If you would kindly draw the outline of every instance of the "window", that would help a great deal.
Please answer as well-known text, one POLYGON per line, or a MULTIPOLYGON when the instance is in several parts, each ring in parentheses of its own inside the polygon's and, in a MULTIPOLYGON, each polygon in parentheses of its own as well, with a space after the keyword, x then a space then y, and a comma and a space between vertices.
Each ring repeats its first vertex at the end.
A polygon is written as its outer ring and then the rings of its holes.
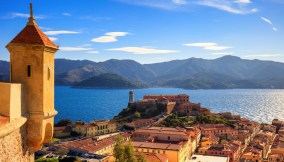
POLYGON ((31 65, 28 65, 27 68, 27 76, 30 77, 31 77, 31 65))
POLYGON ((170 140, 170 136, 168 136, 168 140, 170 140))
POLYGON ((50 68, 48 67, 47 75, 47 79, 50 80, 50 68))

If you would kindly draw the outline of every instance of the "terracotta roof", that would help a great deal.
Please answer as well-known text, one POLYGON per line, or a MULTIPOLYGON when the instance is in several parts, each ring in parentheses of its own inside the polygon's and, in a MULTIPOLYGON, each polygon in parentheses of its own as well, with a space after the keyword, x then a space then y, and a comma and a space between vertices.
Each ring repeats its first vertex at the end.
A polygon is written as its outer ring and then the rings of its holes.
POLYGON ((169 159, 165 156, 167 155, 157 154, 145 154, 145 157, 147 161, 152 162, 167 162, 168 160, 169 159))
POLYGON ((32 24, 34 25, 26 25, 24 29, 9 43, 17 43, 30 44, 34 44, 43 45, 55 48, 59 48, 42 32, 36 24, 32 24))
POLYGON ((163 143, 159 143, 143 142, 139 142, 133 141, 131 142, 134 147, 139 148, 145 148, 156 149, 171 150, 178 150, 182 149, 184 142, 183 144, 179 144, 163 143))
MULTIPOLYGON (((94 138, 87 138, 73 141, 63 142, 57 146, 67 149, 72 148, 80 150, 83 150, 89 153, 93 153, 97 151, 105 148, 111 145, 115 144, 115 141, 118 136, 119 135, 117 135, 103 139, 99 141, 98 141, 94 138)), ((130 136, 128 133, 123 133, 120 135, 124 138, 126 138, 130 136)))

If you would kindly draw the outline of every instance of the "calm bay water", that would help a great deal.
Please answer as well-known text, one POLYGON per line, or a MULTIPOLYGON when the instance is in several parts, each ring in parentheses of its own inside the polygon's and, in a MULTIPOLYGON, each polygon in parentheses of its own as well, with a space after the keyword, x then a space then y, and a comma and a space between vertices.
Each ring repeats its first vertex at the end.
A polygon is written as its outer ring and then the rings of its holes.
MULTIPOLYGON (((249 89, 219 90, 188 90, 176 88, 151 88, 147 89, 138 89, 134 90, 135 100, 142 99, 144 94, 177 94, 182 93, 190 95, 190 101, 196 103, 200 102, 203 107, 208 107, 214 112, 224 112, 228 111, 259 122, 265 122, 270 123, 275 118, 284 120, 284 90, 253 90, 249 89)), ((127 106, 128 100, 128 94, 129 90, 113 89, 75 89, 63 86, 57 86, 55 89, 55 102, 56 108, 59 113, 55 118, 56 122, 63 118, 68 118, 74 121, 81 119, 88 122, 94 119, 109 119, 118 114, 121 110, 127 106)))

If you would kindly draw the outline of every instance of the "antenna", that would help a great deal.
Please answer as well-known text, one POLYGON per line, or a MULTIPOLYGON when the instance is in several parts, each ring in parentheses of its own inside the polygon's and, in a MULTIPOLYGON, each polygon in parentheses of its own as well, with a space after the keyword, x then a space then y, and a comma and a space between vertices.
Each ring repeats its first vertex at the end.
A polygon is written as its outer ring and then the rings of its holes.
POLYGON ((36 19, 33 17, 33 12, 32 3, 30 3, 30 15, 29 20, 27 24, 28 25, 37 25, 34 20, 36 19))
POLYGON ((33 18, 33 12, 32 3, 30 3, 30 17, 33 18))

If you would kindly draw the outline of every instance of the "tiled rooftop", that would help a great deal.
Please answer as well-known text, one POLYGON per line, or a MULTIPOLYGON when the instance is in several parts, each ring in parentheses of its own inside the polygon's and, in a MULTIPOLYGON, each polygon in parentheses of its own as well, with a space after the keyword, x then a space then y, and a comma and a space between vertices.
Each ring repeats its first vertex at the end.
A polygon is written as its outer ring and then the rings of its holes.
POLYGON ((145 157, 146 160, 150 162, 167 162, 168 160, 169 159, 165 156, 167 155, 157 154, 146 154, 145 157))
POLYGON ((59 48, 41 31, 37 25, 26 25, 26 26, 13 40, 9 43, 17 43, 32 44, 43 45, 55 48, 59 48))
POLYGON ((159 143, 143 142, 139 142, 134 141, 130 142, 132 143, 134 147, 143 148, 157 149, 170 150, 180 150, 182 147, 182 145, 177 144, 163 143, 159 143))

